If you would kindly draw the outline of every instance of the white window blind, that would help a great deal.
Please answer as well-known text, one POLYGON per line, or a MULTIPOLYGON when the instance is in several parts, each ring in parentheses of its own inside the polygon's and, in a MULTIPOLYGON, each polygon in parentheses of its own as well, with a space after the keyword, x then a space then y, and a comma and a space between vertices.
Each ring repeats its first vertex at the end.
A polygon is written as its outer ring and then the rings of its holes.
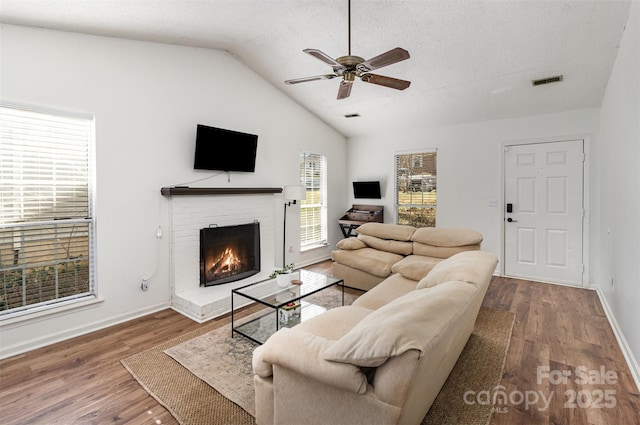
POLYGON ((92 155, 94 127, 92 117, 64 113, 36 111, 26 108, 2 105, 0 112, 0 315, 15 314, 94 296, 93 261, 92 155))
POLYGON ((395 155, 396 193, 396 210, 397 224, 404 224, 419 227, 436 227, 437 187, 437 153, 433 151, 425 151, 395 155))
POLYGON ((300 231, 301 243, 302 248, 326 243, 327 236, 326 199, 326 160, 324 156, 316 154, 304 152, 300 154, 300 177, 301 185, 306 188, 306 199, 301 201, 300 213, 301 215, 301 227, 300 231))

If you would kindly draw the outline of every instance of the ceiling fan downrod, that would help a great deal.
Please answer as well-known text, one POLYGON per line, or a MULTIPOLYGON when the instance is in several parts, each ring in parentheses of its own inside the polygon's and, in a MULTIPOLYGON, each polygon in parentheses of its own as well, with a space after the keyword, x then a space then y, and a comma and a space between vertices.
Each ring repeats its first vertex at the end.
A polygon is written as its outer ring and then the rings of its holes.
POLYGON ((351 0, 348 0, 348 56, 351 56, 351 0))

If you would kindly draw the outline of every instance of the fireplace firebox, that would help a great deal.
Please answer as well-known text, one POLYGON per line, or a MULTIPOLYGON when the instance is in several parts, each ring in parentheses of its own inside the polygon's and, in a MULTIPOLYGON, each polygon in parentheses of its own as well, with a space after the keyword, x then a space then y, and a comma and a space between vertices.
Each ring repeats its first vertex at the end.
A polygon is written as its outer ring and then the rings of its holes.
POLYGON ((210 286, 222 284, 246 278, 260 272, 260 230, 258 221, 247 224, 220 227, 216 226, 200 229, 200 286, 210 286))

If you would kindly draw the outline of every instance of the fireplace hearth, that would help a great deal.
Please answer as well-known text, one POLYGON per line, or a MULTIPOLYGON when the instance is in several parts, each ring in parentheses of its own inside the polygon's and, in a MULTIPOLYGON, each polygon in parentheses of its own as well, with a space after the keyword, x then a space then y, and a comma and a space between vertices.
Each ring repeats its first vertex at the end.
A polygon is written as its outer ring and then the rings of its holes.
POLYGON ((246 278, 260 272, 260 226, 258 221, 247 224, 219 227, 214 225, 200 230, 200 286, 209 286, 218 285, 246 278))

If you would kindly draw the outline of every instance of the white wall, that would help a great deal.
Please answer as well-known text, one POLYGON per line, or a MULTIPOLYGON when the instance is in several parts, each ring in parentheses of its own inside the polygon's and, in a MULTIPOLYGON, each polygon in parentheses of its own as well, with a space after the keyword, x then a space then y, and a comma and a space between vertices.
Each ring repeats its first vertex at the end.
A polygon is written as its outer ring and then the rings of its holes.
POLYGON ((502 147, 505 142, 556 140, 573 136, 588 137, 591 141, 598 135, 598 109, 590 109, 561 113, 433 128, 414 128, 400 130, 373 138, 363 137, 351 138, 348 143, 348 178, 352 180, 378 179, 382 180, 383 199, 378 203, 385 206, 385 222, 395 222, 394 196, 394 154, 401 151, 433 148, 437 148, 437 170, 438 200, 436 222, 438 227, 470 227, 484 234, 483 249, 495 253, 499 258, 502 249, 501 234, 503 208, 502 203, 502 147), (489 200, 498 200, 498 207, 489 206, 489 200))
POLYGON ((594 211, 593 282, 600 287, 631 349, 635 355, 636 362, 640 362, 640 247, 640 35, 640 2, 632 2, 629 18, 610 80, 607 87, 601 110, 601 136, 594 148, 595 168, 594 172, 598 177, 595 198, 599 199, 594 211), (614 286, 610 286, 610 279, 614 279, 614 286))
MULTIPOLYGON (((213 173, 192 170, 196 123, 259 134, 256 173, 233 173, 229 182, 224 174, 199 183, 211 187, 281 187, 299 182, 298 153, 304 149, 328 155, 329 187, 334 199, 346 200, 345 138, 301 108, 226 52, 85 35, 6 25, 1 30, 0 96, 3 100, 95 114, 97 153, 97 278, 102 303, 38 319, 2 326, 2 357, 124 320, 167 306, 169 299, 169 238, 164 236, 156 250, 156 226, 161 225, 168 236, 168 200, 159 195, 161 187, 195 180, 213 173), (139 275, 152 273, 158 263, 158 271, 146 293, 139 289, 139 275)), ((330 251, 329 247, 310 252, 289 254, 288 260, 299 263, 328 258, 330 251)), ((329 204, 329 217, 338 217, 345 211, 343 201, 329 204)), ((288 238, 296 238, 297 215, 288 216, 288 238)), ((340 236, 338 225, 330 227, 330 242, 335 243, 340 236)), ((276 247, 264 247, 281 253, 281 238, 276 238, 276 247)), ((274 208, 279 208, 279 222, 282 217, 282 202, 275 202, 274 208)), ((282 224, 275 234, 281 234, 282 224)))
POLYGON ((383 198, 379 203, 385 205, 385 222, 395 222, 393 186, 393 153, 405 150, 438 148, 438 193, 437 226, 469 226, 484 234, 483 248, 500 256, 501 248, 502 206, 488 207, 488 199, 501 199, 501 145, 507 141, 552 140, 576 135, 586 137, 587 143, 587 224, 589 232, 589 260, 587 265, 590 286, 601 289, 635 361, 636 377, 640 372, 637 365, 640 360, 640 234, 640 44, 639 26, 640 2, 632 2, 629 19, 601 108, 436 128, 416 128, 400 130, 375 137, 357 137, 348 141, 348 180, 380 179, 383 183, 383 198), (610 285, 610 278, 614 278, 614 289, 610 285))

